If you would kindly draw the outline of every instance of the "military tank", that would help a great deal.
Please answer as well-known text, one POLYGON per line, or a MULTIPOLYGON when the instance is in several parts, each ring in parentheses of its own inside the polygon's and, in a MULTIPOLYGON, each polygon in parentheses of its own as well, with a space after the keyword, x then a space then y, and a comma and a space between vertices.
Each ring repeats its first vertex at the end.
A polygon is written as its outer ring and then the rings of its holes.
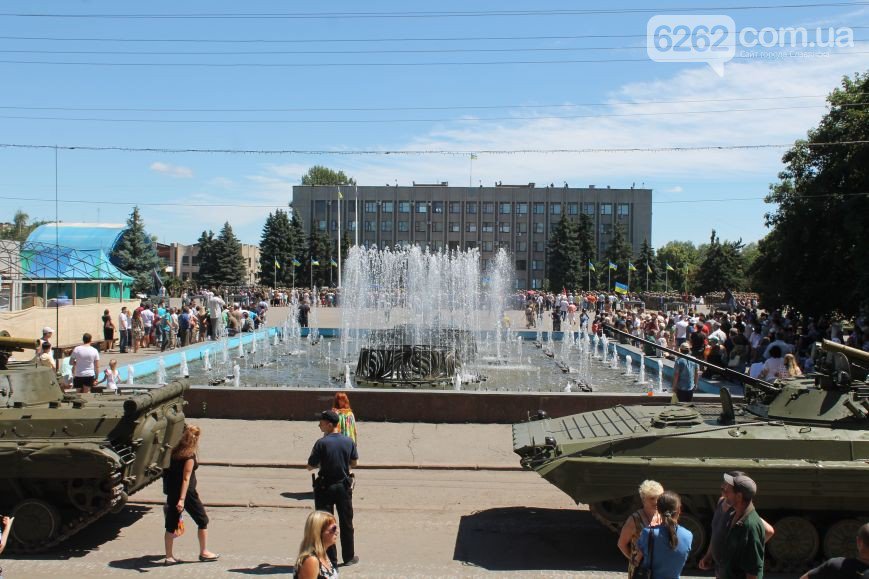
POLYGON ((737 404, 723 388, 719 402, 621 406, 552 419, 542 411, 528 421, 513 425, 513 444, 524 468, 533 470, 577 501, 587 504, 593 516, 613 531, 618 531, 631 512, 640 507, 636 489, 643 479, 655 479, 682 496, 683 512, 680 523, 693 532, 692 560, 706 552, 710 523, 724 471, 743 470, 757 482, 759 491, 754 501, 761 515, 775 526, 776 532, 767 549, 767 567, 774 570, 801 570, 820 557, 852 555, 857 528, 869 519, 869 389, 866 379, 869 353, 825 341, 813 348, 814 371, 800 378, 767 382, 745 378, 745 397, 737 404))
POLYGON ((171 451, 180 439, 184 427, 183 394, 190 386, 185 380, 133 395, 64 393, 53 370, 27 362, 7 362, 12 352, 35 347, 35 341, 0 336, 0 512, 15 517, 8 549, 23 552, 39 552, 55 546, 103 516, 123 509, 129 496, 161 477, 164 468, 168 467, 171 451))

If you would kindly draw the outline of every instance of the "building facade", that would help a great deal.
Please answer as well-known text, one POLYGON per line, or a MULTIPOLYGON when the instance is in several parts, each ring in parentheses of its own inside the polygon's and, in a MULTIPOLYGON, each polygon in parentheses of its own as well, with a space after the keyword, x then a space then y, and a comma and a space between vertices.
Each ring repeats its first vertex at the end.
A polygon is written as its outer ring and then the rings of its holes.
POLYGON ((436 250, 479 248, 484 265, 488 265, 498 249, 503 248, 513 255, 517 289, 537 289, 542 287, 547 265, 547 247, 550 233, 563 215, 577 220, 583 212, 593 219, 598 256, 602 256, 611 241, 616 224, 620 225, 635 254, 645 239, 651 241, 652 205, 652 189, 623 189, 601 188, 591 185, 586 188, 498 184, 493 187, 451 187, 447 184, 414 184, 411 186, 341 186, 343 200, 339 200, 337 186, 294 186, 292 207, 298 214, 307 232, 326 231, 337 244, 339 201, 342 236, 346 230, 352 242, 371 247, 418 245, 436 250))
MULTIPOLYGON (((199 270, 199 244, 188 245, 177 243, 170 244, 158 244, 158 255, 165 261, 167 268, 166 273, 184 281, 191 281, 199 270)), ((260 250, 258 245, 242 244, 242 256, 244 261, 245 271, 244 283, 248 285, 257 285, 260 269, 260 250)))

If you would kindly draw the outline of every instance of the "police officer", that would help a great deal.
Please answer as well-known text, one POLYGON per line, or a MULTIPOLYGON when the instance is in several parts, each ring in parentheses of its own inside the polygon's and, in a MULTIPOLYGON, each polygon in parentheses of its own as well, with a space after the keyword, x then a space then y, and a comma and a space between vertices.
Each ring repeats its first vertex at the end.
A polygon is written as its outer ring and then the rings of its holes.
MULTIPOLYGON (((333 508, 337 509, 340 531, 340 539, 344 566, 356 564, 359 560, 354 551, 354 539, 352 493, 353 480, 349 470, 357 465, 358 455, 356 444, 348 437, 340 433, 338 414, 330 409, 320 413, 319 427, 324 436, 315 442, 307 464, 309 472, 319 468, 319 473, 314 482, 315 509, 333 513, 333 508)), ((333 545, 327 552, 334 565, 337 566, 337 548, 333 545)))

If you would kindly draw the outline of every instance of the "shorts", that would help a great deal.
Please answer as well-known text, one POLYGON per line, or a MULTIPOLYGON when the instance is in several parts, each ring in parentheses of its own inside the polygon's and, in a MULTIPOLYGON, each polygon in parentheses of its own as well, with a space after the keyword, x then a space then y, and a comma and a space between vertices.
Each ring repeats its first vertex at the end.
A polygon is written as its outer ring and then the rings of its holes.
POLYGON ((95 380, 95 376, 77 376, 73 378, 73 386, 78 389, 85 387, 93 387, 95 380))

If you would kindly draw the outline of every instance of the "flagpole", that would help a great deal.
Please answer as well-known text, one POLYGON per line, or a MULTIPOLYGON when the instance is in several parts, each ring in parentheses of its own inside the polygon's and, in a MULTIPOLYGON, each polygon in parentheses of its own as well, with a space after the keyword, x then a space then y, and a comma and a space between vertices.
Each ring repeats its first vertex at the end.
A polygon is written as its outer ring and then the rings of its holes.
POLYGON ((649 290, 649 266, 647 262, 646 275, 646 292, 650 291, 649 290))
POLYGON ((277 290, 276 289, 276 282, 277 260, 277 256, 275 256, 274 259, 273 270, 274 274, 273 279, 273 289, 277 290))
POLYGON ((607 292, 611 291, 611 274, 612 268, 608 265, 607 269, 608 273, 608 279, 607 292))
POLYGON ((354 247, 359 245, 358 237, 359 227, 359 209, 358 204, 359 200, 358 193, 358 188, 354 183, 355 205, 355 216, 354 239, 354 247))
MULTIPOLYGON (((341 189, 339 184, 338 189, 338 258, 338 288, 342 287, 341 286, 341 246, 342 242, 341 235, 341 206, 343 197, 341 193, 341 189)), ((331 274, 330 277, 331 280, 331 274)))
POLYGON ((628 269, 628 287, 630 290, 631 280, 631 267, 629 266, 633 265, 629 262, 628 269))

